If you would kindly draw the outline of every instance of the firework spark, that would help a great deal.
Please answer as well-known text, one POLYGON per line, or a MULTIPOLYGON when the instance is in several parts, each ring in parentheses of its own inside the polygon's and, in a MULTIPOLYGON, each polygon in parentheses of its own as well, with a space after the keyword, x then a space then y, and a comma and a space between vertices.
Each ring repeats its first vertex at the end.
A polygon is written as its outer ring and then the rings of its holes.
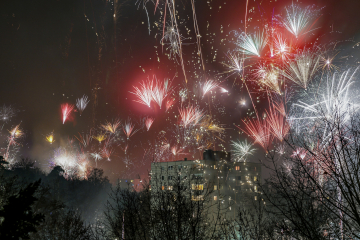
POLYGON ((113 134, 115 134, 117 130, 121 123, 121 121, 119 120, 115 120, 114 123, 106 122, 106 124, 100 126, 103 128, 103 129, 113 134))
POLYGON ((134 86, 135 92, 130 92, 138 97, 138 100, 134 100, 134 101, 145 105, 149 107, 151 106, 151 101, 153 100, 152 95, 153 85, 153 81, 150 81, 149 78, 147 82, 143 81, 140 85, 141 87, 139 88, 134 86))
POLYGON ((250 35, 244 33, 239 35, 236 44, 239 48, 237 50, 247 55, 260 57, 260 55, 267 43, 267 36, 263 33, 257 32, 256 34, 250 35))
POLYGON ((0 109, 0 119, 5 122, 9 120, 16 115, 16 113, 15 109, 10 106, 3 105, 0 109))
POLYGON ((49 134, 46 136, 46 141, 50 143, 51 145, 55 140, 54 141, 54 136, 53 132, 49 134))
POLYGON ((304 50, 304 51, 296 56, 294 61, 289 64, 286 65, 284 71, 281 72, 283 76, 297 84, 302 87, 306 89, 308 85, 308 84, 317 70, 319 65, 319 55, 318 57, 316 53, 313 53, 308 50, 304 50))
POLYGON ((234 157, 238 162, 241 161, 245 161, 245 159, 244 158, 249 155, 252 155, 255 151, 255 149, 252 149, 252 144, 247 142, 246 138, 245 141, 231 141, 231 144, 234 149, 232 152, 234 157))
POLYGON ((145 119, 145 125, 147 129, 148 132, 155 119, 150 117, 149 117, 145 119))
POLYGON ((281 142, 283 141, 285 136, 286 136, 290 129, 290 126, 286 120, 286 119, 287 118, 277 111, 276 112, 275 106, 270 106, 270 107, 269 111, 266 111, 267 115, 266 122, 267 120, 268 125, 270 128, 270 130, 274 137, 275 137, 281 142))
POLYGON ((179 109, 179 113, 181 118, 181 125, 185 127, 189 126, 190 125, 194 125, 198 123, 202 118, 204 114, 204 112, 197 106, 195 107, 191 105, 190 106, 179 109))
POLYGON ((108 137, 104 134, 101 133, 95 136, 92 137, 100 143, 106 139, 108 137))
POLYGON ((173 99, 168 99, 166 103, 166 112, 171 108, 174 103, 175 100, 173 99))
POLYGON ((94 158, 96 165, 97 168, 97 163, 98 161, 103 159, 103 156, 102 158, 101 153, 96 152, 89 154, 94 158))
POLYGON ((211 91, 217 87, 218 87, 220 83, 217 82, 213 80, 209 80, 205 82, 202 87, 203 93, 203 97, 210 91, 211 91))
POLYGON ((134 130, 135 125, 132 122, 131 124, 131 120, 129 120, 126 122, 125 123, 123 127, 123 130, 128 139, 138 131, 139 130, 134 130))
POLYGON ((80 117, 82 113, 83 112, 90 101, 86 95, 83 95, 83 97, 76 100, 76 106, 80 113, 80 117))
POLYGON ((74 105, 73 105, 66 103, 61 105, 62 115, 62 119, 64 125, 65 122, 69 117, 74 108, 74 105))
POLYGON ((253 139, 254 139, 254 144, 259 143, 263 149, 267 151, 271 144, 272 139, 270 131, 270 128, 266 120, 252 119, 247 120, 249 121, 243 121, 246 126, 246 130, 243 130, 247 135, 253 139))
POLYGON ((306 33, 308 31, 307 28, 311 19, 311 13, 310 8, 301 9, 301 8, 296 5, 292 4, 291 7, 287 7, 285 8, 286 12, 286 17, 282 22, 285 28, 292 34, 297 38, 301 35, 306 33))
POLYGON ((262 65, 259 65, 255 72, 255 77, 259 78, 259 84, 266 87, 270 90, 280 95, 282 94, 281 89, 281 85, 279 82, 279 70, 272 66, 273 65, 268 66, 264 64, 260 64, 262 65))

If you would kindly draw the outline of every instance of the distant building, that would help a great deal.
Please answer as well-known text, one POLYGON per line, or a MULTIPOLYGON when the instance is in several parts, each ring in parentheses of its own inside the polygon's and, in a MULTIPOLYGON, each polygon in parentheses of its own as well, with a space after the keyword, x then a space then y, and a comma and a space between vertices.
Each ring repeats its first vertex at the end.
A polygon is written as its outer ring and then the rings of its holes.
MULTIPOLYGON (((220 201, 231 206, 248 203, 250 199, 254 201, 260 200, 259 186, 261 179, 261 164, 248 162, 231 162, 231 153, 219 151, 206 150, 203 154, 203 160, 188 160, 186 157, 185 160, 151 163, 151 186, 152 190, 173 190, 174 178, 190 181, 191 191, 198 191, 211 190, 211 195, 212 201, 220 201)), ((201 200, 204 196, 198 195, 191 200, 201 200)))

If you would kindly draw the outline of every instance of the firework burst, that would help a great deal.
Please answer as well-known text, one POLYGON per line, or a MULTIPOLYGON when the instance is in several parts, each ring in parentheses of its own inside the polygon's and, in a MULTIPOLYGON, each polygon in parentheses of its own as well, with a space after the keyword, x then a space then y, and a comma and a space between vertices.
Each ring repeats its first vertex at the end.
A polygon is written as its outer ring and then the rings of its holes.
POLYGON ((179 112, 181 120, 181 125, 185 127, 189 126, 190 125, 194 125, 198 123, 202 118, 204 114, 204 112, 197 106, 195 107, 191 105, 190 106, 179 109, 179 112))
POLYGON ((51 133, 46 136, 46 141, 50 143, 51 145, 55 140, 54 139, 54 135, 52 131, 51 133))
POLYGON ((73 105, 66 103, 61 105, 62 115, 62 119, 64 125, 65 122, 69 117, 74 108, 74 105, 73 105))
POLYGON ((83 95, 83 97, 76 100, 76 106, 80 113, 80 117, 82 113, 85 109, 90 101, 86 95, 83 95))
POLYGON ((286 17, 282 22, 285 28, 292 34, 297 38, 301 35, 306 33, 308 31, 308 27, 311 19, 311 12, 310 8, 307 8, 303 9, 296 5, 293 4, 289 7, 285 7, 286 13, 286 17))
POLYGON ((123 127, 123 130, 127 138, 128 139, 138 131, 139 130, 134 130, 135 125, 132 122, 131 124, 131 120, 129 120, 126 122, 125 123, 123 127))
POLYGON ((205 82, 202 87, 203 95, 203 97, 209 92, 218 87, 220 83, 217 82, 213 80, 209 80, 205 82))
POLYGON ((101 125, 102 128, 110 133, 115 134, 117 130, 121 123, 121 121, 120 120, 116 120, 112 123, 108 122, 105 123, 107 124, 101 125))
POLYGON ((318 68, 319 64, 319 56, 317 56, 317 54, 312 52, 308 50, 304 50, 304 51, 296 56, 294 61, 289 64, 285 65, 284 71, 281 72, 283 76, 297 84, 302 87, 306 89, 310 81, 316 72, 318 68))
POLYGON ((252 155, 255 151, 255 149, 252 149, 252 144, 247 142, 246 138, 245 141, 231 141, 231 146, 232 146, 234 150, 232 152, 234 157, 238 162, 241 161, 245 161, 245 159, 244 158, 249 155, 252 155))
POLYGON ((239 35, 236 44, 238 47, 238 51, 247 55, 260 57, 260 55, 267 43, 267 36, 263 33, 257 32, 256 34, 250 35, 243 33, 239 35))
POLYGON ((254 144, 256 143, 260 144, 263 149, 267 151, 271 144, 272 139, 270 129, 266 120, 252 119, 250 119, 246 121, 243 120, 244 123, 247 129, 243 130, 246 134, 254 140, 254 144))
POLYGON ((148 118, 145 119, 145 125, 147 129, 148 132, 155 119, 153 118, 148 117, 148 118))

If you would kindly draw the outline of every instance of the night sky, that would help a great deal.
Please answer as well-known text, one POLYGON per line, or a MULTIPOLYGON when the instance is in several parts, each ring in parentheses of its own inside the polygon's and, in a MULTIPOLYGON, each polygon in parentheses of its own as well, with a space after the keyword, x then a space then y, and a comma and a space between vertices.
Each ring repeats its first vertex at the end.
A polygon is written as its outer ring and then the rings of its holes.
MULTIPOLYGON (((1 140, 2 149, 6 148, 7 131, 21 122, 21 127, 25 133, 17 156, 35 159, 43 169, 48 169, 48 161, 53 155, 54 150, 78 133, 88 132, 91 127, 95 133, 100 125, 118 118, 124 121, 130 116, 136 123, 142 116, 155 116, 155 122, 149 132, 140 131, 133 136, 129 144, 129 150, 134 163, 130 170, 131 174, 145 173, 151 162, 140 165, 136 159, 143 157, 146 143, 156 138, 157 134, 166 126, 167 113, 157 107, 149 108, 133 101, 136 97, 130 93, 134 86, 154 74, 160 79, 171 78, 175 89, 184 87, 184 77, 180 65, 163 54, 167 52, 166 47, 161 51, 162 23, 162 0, 154 15, 155 5, 150 0, 145 6, 148 12, 151 32, 149 36, 147 14, 141 1, 119 1, 119 6, 114 20, 114 1, 96 0, 75 1, 71 0, 42 0, 30 1, 20 0, 18 1, 2 1, 0 6, 1 20, 1 36, 0 105, 9 105, 18 110, 17 115, 3 125, 1 140), (62 124, 60 105, 67 102, 72 104, 85 93, 91 100, 81 117, 76 113, 71 121, 62 124), (99 86, 94 126, 92 88, 99 86), (55 142, 51 145, 45 141, 45 136, 53 130, 55 134, 55 142)), ((199 66, 190 62, 196 52, 196 39, 194 35, 191 4, 190 0, 176 1, 182 36, 188 38, 183 41, 183 54, 189 81, 194 81, 194 71, 203 79, 215 77, 222 82, 221 86, 229 90, 229 93, 218 97, 217 104, 222 106, 227 114, 219 114, 218 119, 226 128, 225 145, 230 150, 228 141, 238 136, 237 131, 233 124, 240 124, 248 109, 240 108, 237 103, 240 97, 248 98, 246 91, 240 87, 238 78, 218 74, 224 71, 225 53, 233 47, 233 43, 225 35, 244 28, 245 0, 196 1, 196 14, 200 31, 203 57, 205 61, 206 71, 199 70, 199 66), (217 52, 216 61, 213 61, 215 48, 217 52), (192 31, 186 36, 186 27, 192 31)), ((352 52, 353 46, 360 41, 360 27, 358 23, 360 4, 358 0, 311 0, 298 2, 300 6, 312 5, 320 12, 314 20, 313 30, 307 36, 307 41, 316 41, 319 45, 337 42, 342 51, 341 55, 354 55, 349 65, 355 66, 358 56, 352 52)), ((285 7, 296 1, 285 0, 271 1, 249 0, 249 9, 255 9, 249 15, 253 20, 247 24, 249 32, 261 26, 261 22, 272 16, 282 14, 285 7)), ((98 163, 111 178, 122 177, 127 170, 122 160, 120 146, 116 146, 111 161, 102 161, 98 163)), ((266 105, 266 101, 262 101, 258 104, 259 110, 266 105)), ((172 110, 177 111, 176 104, 172 110)))

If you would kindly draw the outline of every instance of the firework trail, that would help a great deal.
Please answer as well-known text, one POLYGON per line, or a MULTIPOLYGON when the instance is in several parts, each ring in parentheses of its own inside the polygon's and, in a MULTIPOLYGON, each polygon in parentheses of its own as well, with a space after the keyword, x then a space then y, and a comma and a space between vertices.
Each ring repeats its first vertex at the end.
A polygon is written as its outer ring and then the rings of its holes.
POLYGON ((252 149, 252 144, 247 142, 246 138, 245 141, 231 141, 231 146, 232 146, 234 150, 232 151, 233 155, 237 162, 244 161, 246 156, 251 155, 255 152, 255 149, 252 149))
POLYGON ((145 119, 145 125, 147 129, 148 132, 155 119, 153 118, 148 117, 148 118, 145 119))
POLYGON ((96 140, 100 143, 106 139, 108 137, 104 134, 101 133, 95 136, 92 136, 94 137, 92 138, 96 140))
POLYGON ((103 159, 103 156, 102 158, 101 153, 96 152, 89 154, 94 158, 96 165, 96 169, 97 167, 97 163, 98 161, 103 159))
POLYGON ((254 140, 254 144, 256 143, 260 144, 262 148, 266 151, 267 151, 271 144, 272 140, 270 129, 266 120, 261 120, 257 118, 255 119, 248 119, 248 121, 243 121, 243 122, 246 126, 246 130, 243 130, 246 134, 254 140))
POLYGON ((229 52, 226 56, 228 59, 229 63, 222 63, 227 69, 228 70, 223 73, 227 74, 225 73, 231 73, 229 76, 229 77, 233 75, 234 74, 240 74, 243 68, 243 60, 238 54, 229 52))
POLYGON ((62 115, 62 119, 64 125, 65 122, 69 117, 74 108, 74 105, 73 105, 66 103, 61 105, 62 115))
POLYGON ((126 122, 125 123, 123 127, 123 130, 127 138, 128 139, 138 131, 139 130, 134 130, 135 125, 131 123, 131 120, 129 120, 126 122))
POLYGON ((264 64, 260 64, 256 70, 255 68, 255 74, 254 72, 255 77, 259 79, 258 81, 259 85, 265 86, 266 87, 270 90, 280 95, 282 94, 281 89, 281 85, 279 82, 279 70, 271 65, 268 66, 264 64))
POLYGON ((153 101, 157 103, 161 110, 162 103, 163 101, 170 92, 172 90, 169 80, 167 79, 164 80, 163 84, 162 84, 157 80, 155 76, 154 77, 155 81, 154 86, 151 92, 152 98, 153 101))
POLYGON ((166 108, 166 112, 171 108, 174 103, 175 100, 173 99, 168 99, 166 102, 166 106, 165 104, 166 108))
POLYGON ((303 52, 297 55, 296 56, 294 61, 289 64, 285 64, 284 71, 281 72, 283 76, 297 84, 305 89, 307 88, 308 84, 316 72, 319 66, 319 56, 315 53, 313 53, 309 50, 304 50, 303 52))
POLYGON ((243 33, 239 35, 236 43, 235 43, 238 47, 238 51, 244 54, 251 56, 255 56, 260 57, 260 55, 262 51, 265 47, 267 43, 267 36, 263 33, 257 32, 256 34, 250 35, 243 33))
POLYGON ((285 8, 286 12, 286 18, 282 20, 282 22, 285 28, 292 34, 297 38, 301 35, 306 33, 308 30, 307 28, 311 19, 311 12, 310 8, 301 9, 299 6, 292 4, 291 7, 287 7, 285 8))
POLYGON ((102 128, 110 133, 115 134, 117 130, 121 123, 121 121, 119 120, 115 120, 114 123, 105 122, 107 123, 103 125, 101 125, 102 128))
POLYGON ((179 113, 181 118, 181 125, 185 127, 189 126, 190 125, 194 125, 198 123, 202 118, 204 114, 204 112, 197 106, 195 107, 191 105, 190 106, 179 109, 179 113))
POLYGON ((290 130, 290 126, 286 120, 286 117, 277 111, 276 110, 275 105, 274 107, 271 103, 269 111, 266 111, 267 114, 266 121, 267 122, 271 132, 275 138, 276 137, 280 142, 282 142, 289 131, 290 130))
POLYGON ((75 137, 85 148, 90 145, 92 138, 91 132, 90 130, 90 134, 82 135, 79 133, 78 132, 79 136, 80 137, 75 136, 75 137))
POLYGON ((213 80, 209 80, 205 82, 202 87, 203 95, 202 97, 206 96, 204 95, 206 94, 210 91, 211 91, 220 85, 219 84, 219 83, 213 80))
POLYGON ((54 141, 55 143, 54 136, 53 132, 52 131, 51 133, 46 136, 46 141, 50 143, 51 145, 54 141))
POLYGON ((83 112, 90 101, 86 95, 83 95, 83 97, 76 100, 76 106, 80 113, 80 117, 82 113, 83 112))
POLYGON ((13 129, 9 131, 10 135, 8 138, 8 144, 4 159, 9 162, 10 148, 12 145, 16 145, 20 144, 16 141, 19 139, 24 135, 23 131, 20 128, 20 124, 19 124, 13 128, 13 129))
POLYGON ((134 101, 145 105, 149 107, 150 107, 151 101, 153 100, 152 96, 153 86, 153 81, 150 81, 149 77, 147 82, 145 82, 143 81, 140 85, 141 87, 139 88, 134 86, 135 92, 130 92, 138 97, 138 100, 134 100, 134 101))

